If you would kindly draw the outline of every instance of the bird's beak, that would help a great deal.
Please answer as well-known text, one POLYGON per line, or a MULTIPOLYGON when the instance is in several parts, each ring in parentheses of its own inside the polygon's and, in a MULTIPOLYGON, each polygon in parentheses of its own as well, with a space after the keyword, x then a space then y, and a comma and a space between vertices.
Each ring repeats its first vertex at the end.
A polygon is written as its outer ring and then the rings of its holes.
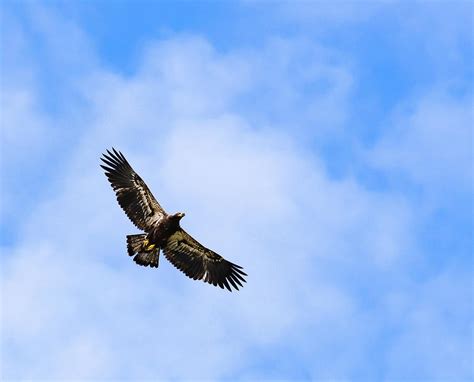
POLYGON ((178 217, 179 216, 181 218, 185 216, 185 213, 179 213, 178 217))

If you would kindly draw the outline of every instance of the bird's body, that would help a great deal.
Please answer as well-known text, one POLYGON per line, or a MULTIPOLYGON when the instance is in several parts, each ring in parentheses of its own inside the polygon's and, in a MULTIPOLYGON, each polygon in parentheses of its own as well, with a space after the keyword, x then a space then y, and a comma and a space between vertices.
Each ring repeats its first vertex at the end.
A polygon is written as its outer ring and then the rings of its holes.
POLYGON ((180 229, 179 221, 183 215, 180 213, 173 215, 165 215, 162 219, 158 221, 147 236, 147 240, 152 244, 161 247, 165 246, 170 236, 180 229))
POLYGON ((121 153, 113 149, 113 153, 109 151, 101 159, 107 166, 102 166, 117 196, 118 202, 132 222, 145 233, 127 236, 127 245, 128 253, 138 265, 158 267, 160 250, 162 250, 166 258, 176 267, 195 280, 200 279, 216 286, 224 287, 231 291, 231 287, 239 289, 245 281, 244 276, 246 276, 241 267, 226 260, 216 253, 200 244, 181 228, 180 221, 185 213, 167 214, 157 201, 141 178, 133 169, 121 153))

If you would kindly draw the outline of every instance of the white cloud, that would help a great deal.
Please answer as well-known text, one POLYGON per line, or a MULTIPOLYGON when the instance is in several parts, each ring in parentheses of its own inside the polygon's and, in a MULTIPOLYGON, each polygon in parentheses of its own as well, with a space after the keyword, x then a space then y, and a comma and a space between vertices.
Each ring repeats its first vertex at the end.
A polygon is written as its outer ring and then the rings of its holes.
POLYGON ((371 163, 375 166, 392 172, 405 174, 415 183, 438 191, 463 188, 467 189, 472 185, 473 157, 472 147, 473 143, 472 127, 474 123, 472 102, 469 98, 460 100, 444 95, 435 94, 425 96, 405 106, 398 114, 389 128, 370 154, 371 163))
POLYGON ((422 378, 431 379, 468 379, 472 374, 472 342, 466 339, 470 335, 472 340, 472 323, 470 318, 472 311, 472 305, 468 302, 472 295, 472 284, 469 273, 454 269, 449 269, 413 289, 416 296, 388 295, 391 320, 397 323, 399 335, 394 337, 388 354, 388 363, 387 378, 394 379, 422 378), (454 321, 456 325, 450 325, 454 321))
MULTIPOLYGON (((51 173, 61 167, 58 159, 76 137, 80 130, 77 123, 84 123, 83 119, 78 117, 82 112, 78 97, 76 86, 90 70, 98 65, 93 51, 86 37, 77 26, 64 20, 49 9, 30 3, 23 8, 25 17, 20 17, 18 13, 6 6, 2 8, 2 28, 1 39, 3 54, 1 58, 1 73, 0 114, 1 134, 0 169, 2 173, 1 205, 2 215, 8 219, 11 225, 19 224, 29 213, 33 199, 28 190, 24 190, 24 179, 31 181, 36 178, 53 180, 51 173)), ((35 195, 40 198, 50 189, 37 188, 35 195)))

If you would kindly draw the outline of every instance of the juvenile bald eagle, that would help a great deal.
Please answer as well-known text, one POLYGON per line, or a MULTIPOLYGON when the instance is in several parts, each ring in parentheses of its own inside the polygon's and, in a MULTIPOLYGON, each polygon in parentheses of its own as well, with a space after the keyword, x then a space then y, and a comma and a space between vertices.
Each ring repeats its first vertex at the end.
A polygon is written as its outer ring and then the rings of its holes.
POLYGON ((101 165, 116 194, 118 202, 134 225, 146 233, 127 236, 127 247, 128 253, 136 263, 143 266, 158 267, 160 250, 162 250, 166 258, 177 268, 194 280, 200 280, 232 291, 232 287, 238 290, 247 274, 243 272, 241 267, 226 260, 216 253, 202 245, 180 227, 180 219, 186 215, 181 212, 171 215, 167 214, 154 197, 145 183, 130 165, 122 153, 112 148, 112 152, 108 150, 101 159, 107 166, 101 165))

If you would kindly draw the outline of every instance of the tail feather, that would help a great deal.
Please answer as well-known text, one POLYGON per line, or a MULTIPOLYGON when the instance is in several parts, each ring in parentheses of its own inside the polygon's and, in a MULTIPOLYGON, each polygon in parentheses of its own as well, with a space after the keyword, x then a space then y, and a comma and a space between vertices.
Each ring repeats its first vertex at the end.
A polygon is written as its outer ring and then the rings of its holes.
POLYGON ((132 256, 142 251, 143 247, 143 243, 146 238, 146 234, 138 234, 136 235, 128 235, 127 238, 127 248, 129 256, 132 256))
POLYGON ((138 264, 143 266, 158 267, 159 261, 159 248, 154 246, 146 246, 146 234, 140 234, 136 235, 127 235, 127 249, 129 256, 134 256, 133 260, 138 264))

